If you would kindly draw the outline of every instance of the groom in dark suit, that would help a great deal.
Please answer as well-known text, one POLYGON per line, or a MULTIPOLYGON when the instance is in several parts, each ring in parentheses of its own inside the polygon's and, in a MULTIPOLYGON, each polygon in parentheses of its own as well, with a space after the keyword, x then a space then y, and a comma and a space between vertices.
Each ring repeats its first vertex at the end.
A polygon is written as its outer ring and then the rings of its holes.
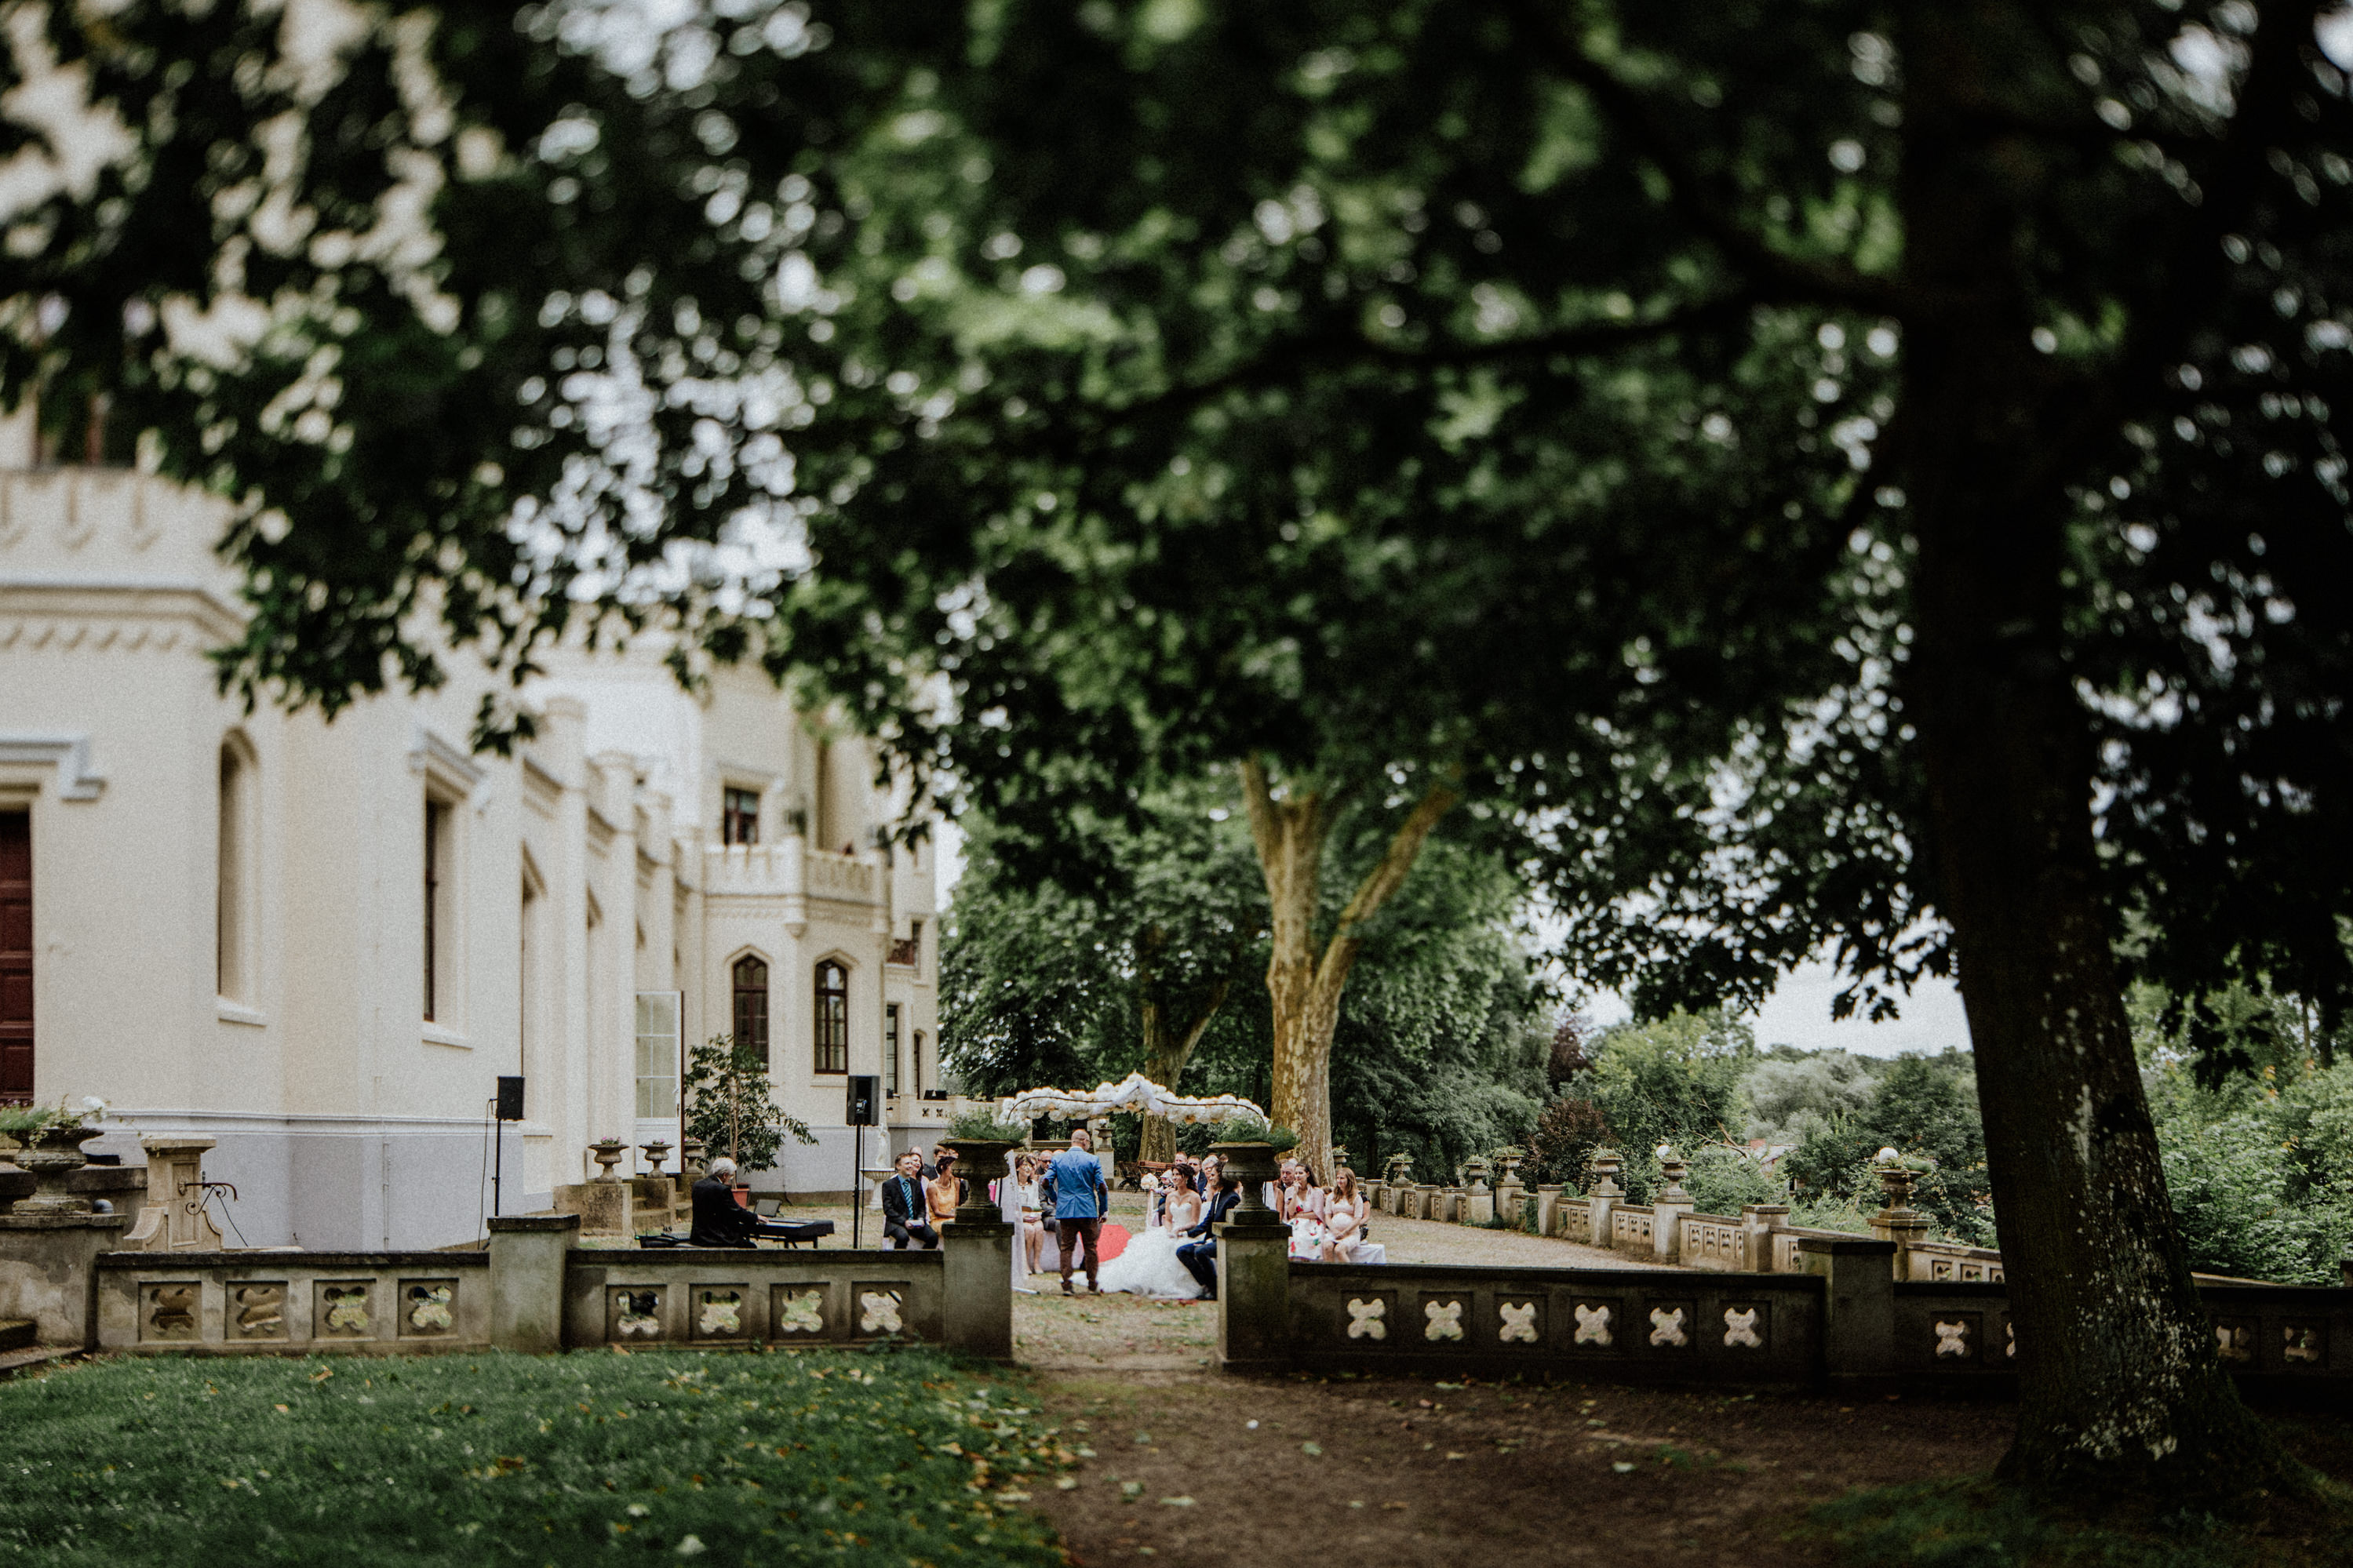
POLYGON ((1239 1203, 1239 1181, 1232 1175, 1223 1175, 1202 1219, 1185 1233, 1187 1237, 1200 1238, 1177 1247, 1176 1257, 1202 1287, 1203 1299, 1214 1300, 1217 1295, 1215 1264, 1219 1247, 1212 1226, 1225 1219, 1239 1203))

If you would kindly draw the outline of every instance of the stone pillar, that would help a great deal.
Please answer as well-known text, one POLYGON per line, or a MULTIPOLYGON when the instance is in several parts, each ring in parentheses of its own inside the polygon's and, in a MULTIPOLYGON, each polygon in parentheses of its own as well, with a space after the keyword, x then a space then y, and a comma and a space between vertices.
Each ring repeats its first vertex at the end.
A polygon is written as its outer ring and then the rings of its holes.
MULTIPOLYGON (((966 1218, 971 1205, 965 1205, 942 1231, 944 1342, 948 1348, 1000 1363, 1013 1359, 1012 1274, 1015 1226, 1003 1221, 994 1208, 983 1208, 976 1218, 966 1218)), ((976 1180, 971 1186, 985 1195, 985 1184, 976 1180)))
POLYGON ((1290 1366, 1288 1285, 1290 1227, 1278 1219, 1263 1217, 1252 1221, 1229 1220, 1215 1227, 1219 1248, 1215 1269, 1219 1287, 1217 1357, 1220 1371, 1265 1373, 1287 1372, 1290 1366))
POLYGON ((1609 1247, 1614 1245, 1612 1215, 1615 1208, 1626 1194, 1615 1180, 1622 1166, 1622 1158, 1616 1150, 1604 1147, 1595 1150, 1588 1162, 1593 1179, 1588 1203, 1591 1243, 1597 1247, 1609 1247))
POLYGON ((1407 1214, 1409 1217, 1429 1220, 1441 1217, 1439 1209, 1440 1189, 1434 1184, 1419 1184, 1415 1186, 1407 1214))
POLYGON ((1683 1176, 1688 1172, 1688 1165, 1669 1144, 1661 1144, 1657 1151, 1665 1186, 1652 1200, 1654 1255, 1663 1263, 1680 1263, 1681 1217, 1694 1209, 1694 1202, 1681 1184, 1683 1176))
POLYGON ((493 1348, 528 1353, 553 1353, 562 1349, 565 1254, 583 1228, 577 1215, 499 1215, 489 1220, 490 1240, 491 1338, 493 1348))
POLYGON ((0 1318, 32 1321, 37 1344, 87 1350, 96 1345, 95 1259, 100 1253, 120 1249, 120 1237, 131 1223, 128 1215, 83 1213, 18 1212, 0 1215, 0 1318))
POLYGON ((1774 1271, 1774 1233, 1788 1228, 1788 1205, 1778 1204, 1743 1205, 1741 1215, 1746 1243, 1749 1268, 1759 1273, 1774 1271))
POLYGON ((137 1224, 124 1237, 122 1247, 130 1250, 215 1250, 225 1247, 224 1239, 210 1219, 204 1202, 202 1155, 216 1146, 214 1139, 195 1137, 150 1137, 140 1140, 147 1159, 146 1196, 137 1224))
POLYGON ((1558 1222, 1562 1187, 1557 1184, 1539 1184, 1536 1190, 1537 1211, 1536 1234, 1548 1237, 1556 1233, 1558 1222))
POLYGON ((1908 1279, 1912 1246, 1926 1241, 1930 1228, 1928 1218, 1909 1205, 1916 1175, 1892 1146, 1881 1149, 1874 1163, 1883 1193, 1884 1205, 1870 1221, 1873 1237, 1895 1243, 1891 1268, 1893 1279, 1908 1279))
POLYGON ((1515 1228, 1522 1224, 1525 1209, 1525 1191, 1519 1180, 1515 1164, 1507 1164, 1496 1189, 1493 1210, 1515 1228))
POLYGON ((1799 1240, 1801 1271, 1824 1278, 1822 1352, 1825 1373, 1834 1391, 1872 1392, 1893 1381, 1894 1365, 1894 1260, 1897 1244, 1880 1238, 1807 1236, 1799 1240))

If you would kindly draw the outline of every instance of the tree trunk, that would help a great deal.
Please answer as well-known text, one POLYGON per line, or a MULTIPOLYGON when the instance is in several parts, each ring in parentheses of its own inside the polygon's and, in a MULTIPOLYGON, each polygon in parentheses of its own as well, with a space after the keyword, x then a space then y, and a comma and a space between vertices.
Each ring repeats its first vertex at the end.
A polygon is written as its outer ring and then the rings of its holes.
MULTIPOLYGON (((1180 1090, 1180 1078, 1190 1055, 1230 991, 1229 982, 1221 980, 1214 985, 1203 1007, 1179 1028, 1172 1028, 1166 1006, 1156 995, 1148 994, 1140 1002, 1140 1017, 1145 1050, 1141 1070, 1146 1079, 1171 1090, 1180 1090)), ((1165 1118, 1146 1116, 1143 1121, 1138 1158, 1146 1162, 1172 1162, 1176 1152, 1175 1125, 1165 1118)))
POLYGON ((1395 894, 1438 820, 1460 797, 1446 784, 1432 784, 1392 836, 1380 860, 1359 884, 1319 955, 1314 937, 1322 857, 1337 809, 1332 797, 1316 789, 1289 789, 1277 798, 1261 761, 1250 756, 1240 763, 1246 804, 1271 908, 1271 955, 1267 974, 1273 1042, 1270 1117, 1298 1134, 1295 1156, 1307 1162, 1322 1180, 1330 1180, 1330 1057, 1342 994, 1361 944, 1360 928, 1395 894))
POLYGON ((1956 931, 1959 984, 1971 1029, 2021 1381, 2020 1424, 2002 1473, 2087 1503, 2136 1493, 2189 1500, 2276 1485, 2294 1470, 2222 1373, 2170 1206, 2111 953, 2111 921, 2097 883, 2090 796, 2094 744, 2063 654, 2067 501, 2058 475, 2038 470, 2071 413, 2051 363, 2029 347, 2037 316, 2013 286, 2015 202, 1967 109, 1989 87, 1964 14, 1923 6, 1906 49, 1908 159, 1902 181, 1907 281, 1940 303, 1906 323, 1906 401, 1893 439, 1915 535, 1918 638, 1908 690, 1922 742, 1940 909, 1956 931))

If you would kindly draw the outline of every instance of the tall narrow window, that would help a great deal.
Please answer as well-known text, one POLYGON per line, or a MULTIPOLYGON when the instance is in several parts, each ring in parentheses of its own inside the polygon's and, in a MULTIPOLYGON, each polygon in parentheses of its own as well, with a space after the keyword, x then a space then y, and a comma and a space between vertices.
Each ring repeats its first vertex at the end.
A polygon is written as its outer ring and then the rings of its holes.
POLYGON ((733 1037, 739 1047, 748 1047, 764 1070, 769 1064, 769 987, 768 966, 757 958, 745 956, 733 965, 733 1037))
POLYGON ((730 787, 723 790, 722 823, 723 845, 756 845, 759 841, 759 795, 754 791, 730 787))
POLYGON ((17 810, 0 812, 0 1104, 30 1104, 35 1089, 34 940, 33 866, 30 814, 17 810))
POLYGON ((448 802, 427 797, 425 807, 423 869, 423 1017, 428 1021, 441 1020, 449 1008, 448 981, 453 978, 447 951, 451 931, 448 907, 448 861, 452 845, 452 811, 448 802))
POLYGON ((917 1029, 913 1035, 913 1062, 912 1070, 916 1098, 921 1099, 923 1095, 923 1061, 924 1032, 917 1029))
POLYGON ((885 1005, 884 1073, 886 1095, 896 1096, 901 1092, 901 1005, 893 1003, 885 1005))
POLYGON ((849 1018, 847 972, 841 964, 828 961, 818 964, 815 978, 815 1071, 821 1073, 848 1073, 849 1018))
POLYGON ((222 745, 218 760, 218 818, 216 877, 216 994, 224 999, 248 1001, 252 991, 248 983, 255 935, 252 928, 251 814, 252 767, 234 742, 222 745))

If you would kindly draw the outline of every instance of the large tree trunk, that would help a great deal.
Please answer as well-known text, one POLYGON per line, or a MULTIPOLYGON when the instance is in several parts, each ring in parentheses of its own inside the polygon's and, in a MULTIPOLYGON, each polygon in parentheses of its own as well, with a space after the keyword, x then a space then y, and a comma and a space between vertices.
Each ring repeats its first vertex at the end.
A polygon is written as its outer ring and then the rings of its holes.
POLYGON ((1275 795, 1262 762, 1251 756, 1240 763, 1244 795, 1271 908, 1271 954, 1266 979, 1271 1005, 1272 1060, 1271 1119, 1298 1133, 1296 1156, 1308 1162, 1322 1181, 1331 1178, 1330 1058, 1342 994, 1361 945, 1361 927, 1395 894, 1438 820, 1460 797, 1446 784, 1432 784, 1392 836, 1380 860, 1359 884, 1319 953, 1314 935, 1322 858, 1337 809, 1333 797, 1319 789, 1297 788, 1275 795))
POLYGON ((2042 468, 2071 412, 2029 339, 2037 316, 2012 287, 2014 200, 1968 111, 1989 89, 1965 13, 1922 6, 1906 49, 1908 158, 1902 184, 1907 282, 1938 303, 1906 324, 1906 402, 1894 439, 1916 540, 1918 627, 1909 696, 1922 739, 1940 907, 1956 931, 1959 982, 1972 1036, 2015 1337, 2021 1407, 2005 1474, 2091 1502, 2136 1492, 2199 1500, 2276 1484, 2291 1468, 2224 1374, 2177 1229, 2128 1032, 2096 868, 2091 816, 2092 740, 2063 655, 2064 538, 2070 510, 2057 474, 2042 468))
MULTIPOLYGON (((1189 1016, 1171 1014, 1157 987, 1157 956, 1166 938, 1157 926, 1148 929, 1137 941, 1140 1026, 1145 1047, 1141 1071, 1149 1080, 1171 1090, 1179 1090, 1181 1075, 1193 1050, 1229 994, 1230 982, 1222 978, 1213 984, 1198 1009, 1189 1016)), ((1141 1130, 1139 1159, 1147 1162, 1172 1162, 1176 1152, 1174 1124, 1163 1118, 1146 1116, 1141 1130)))

